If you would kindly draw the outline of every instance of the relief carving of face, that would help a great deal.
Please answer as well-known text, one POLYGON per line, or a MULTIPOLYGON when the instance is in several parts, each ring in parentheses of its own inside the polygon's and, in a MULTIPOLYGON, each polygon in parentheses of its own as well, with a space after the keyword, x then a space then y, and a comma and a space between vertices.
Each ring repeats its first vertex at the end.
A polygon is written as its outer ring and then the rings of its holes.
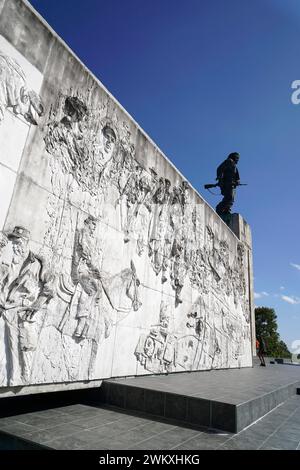
POLYGON ((85 104, 79 99, 75 96, 69 96, 65 99, 64 108, 63 110, 65 115, 61 121, 66 127, 70 128, 74 128, 75 124, 79 125, 79 123, 83 121, 87 115, 88 110, 85 104))
POLYGON ((94 220, 94 219, 90 217, 91 218, 86 219, 85 224, 86 227, 88 231, 91 235, 95 232, 96 226, 96 220, 94 220))
POLYGON ((24 257, 25 253, 26 254, 28 246, 28 240, 23 238, 13 238, 12 241, 12 245, 13 253, 18 257, 24 257))
POLYGON ((37 126, 40 118, 44 113, 44 107, 40 96, 32 90, 29 90, 28 95, 28 112, 24 114, 25 119, 31 124, 37 126))
POLYGON ((91 234, 93 234, 95 231, 96 227, 96 223, 93 221, 89 223, 89 229, 91 234))
POLYGON ((105 153, 110 155, 111 156, 115 147, 116 139, 116 135, 114 131, 111 127, 107 126, 105 126, 102 130, 103 137, 104 151, 105 153))
POLYGON ((37 125, 40 117, 44 115, 44 107, 40 97, 37 93, 32 90, 27 90, 24 86, 20 91, 22 106, 22 110, 20 110, 27 122, 34 125, 37 125))

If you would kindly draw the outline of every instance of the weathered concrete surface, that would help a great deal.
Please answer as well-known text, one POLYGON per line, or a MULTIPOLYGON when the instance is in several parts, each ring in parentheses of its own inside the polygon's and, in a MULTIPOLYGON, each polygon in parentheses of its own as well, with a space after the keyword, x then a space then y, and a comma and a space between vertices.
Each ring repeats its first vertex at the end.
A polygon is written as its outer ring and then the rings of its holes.
POLYGON ((251 336, 252 289, 251 272, 251 245, 249 232, 239 240, 124 110, 25 1, 9 0, 0 4, 0 160, 1 222, 0 295, 1 312, 0 327, 0 387, 18 393, 20 387, 42 384, 74 383, 89 387, 90 381, 110 377, 219 368, 247 367, 252 365, 251 336))

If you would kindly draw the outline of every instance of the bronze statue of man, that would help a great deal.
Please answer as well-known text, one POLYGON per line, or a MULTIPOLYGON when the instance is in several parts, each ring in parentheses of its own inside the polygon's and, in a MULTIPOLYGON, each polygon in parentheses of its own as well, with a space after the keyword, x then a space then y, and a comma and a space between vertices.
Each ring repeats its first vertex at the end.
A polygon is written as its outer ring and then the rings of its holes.
POLYGON ((240 179, 239 172, 237 166, 239 159, 239 153, 235 152, 234 153, 230 153, 226 160, 222 163, 221 163, 217 169, 217 176, 218 186, 220 187, 223 198, 221 202, 216 206, 216 211, 219 216, 225 220, 230 216, 231 208, 234 202, 235 196, 235 189, 240 183, 240 179))

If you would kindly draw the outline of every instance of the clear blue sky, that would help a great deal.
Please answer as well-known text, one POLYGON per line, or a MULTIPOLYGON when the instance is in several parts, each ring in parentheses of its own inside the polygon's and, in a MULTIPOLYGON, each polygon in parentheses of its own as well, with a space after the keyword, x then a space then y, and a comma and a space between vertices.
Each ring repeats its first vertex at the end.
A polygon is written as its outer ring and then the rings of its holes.
POLYGON ((216 166, 232 151, 239 151, 241 155, 239 167, 242 179, 250 185, 239 189, 234 210, 241 213, 251 226, 253 235, 256 305, 275 307, 278 316, 279 332, 290 348, 292 340, 300 339, 300 256, 299 247, 300 225, 299 215, 300 141, 300 107, 291 103, 291 83, 300 77, 300 0, 171 0, 31 0, 32 4, 89 68, 112 93, 211 205, 215 206, 218 200, 202 189, 204 183, 214 182, 216 166))

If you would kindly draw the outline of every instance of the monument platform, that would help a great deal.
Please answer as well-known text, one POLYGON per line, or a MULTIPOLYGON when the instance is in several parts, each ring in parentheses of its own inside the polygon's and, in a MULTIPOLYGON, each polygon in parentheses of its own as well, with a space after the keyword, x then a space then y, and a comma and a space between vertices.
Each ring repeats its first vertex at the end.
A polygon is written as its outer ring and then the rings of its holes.
POLYGON ((172 449, 176 450, 231 449, 300 449, 300 396, 296 394, 300 384, 300 368, 286 365, 271 365, 265 368, 255 367, 251 369, 205 372, 121 380, 110 380, 103 383, 100 389, 9 398, 1 400, 0 437, 0 449, 92 449, 96 450, 127 449, 172 449), (201 417, 210 416, 211 421, 207 421, 205 426, 201 425, 201 417), (106 395, 106 403, 102 402, 106 395), (229 431, 230 426, 235 433, 229 431), (157 413, 163 409, 164 413, 157 413))
POLYGON ((104 382, 101 388, 102 401, 108 404, 127 409, 140 411, 167 418, 175 419, 193 425, 198 425, 211 427, 237 433, 254 422, 295 394, 300 384, 300 368, 286 365, 269 365, 265 368, 257 366, 253 368, 198 372, 157 376, 148 376, 122 379, 111 379, 104 382))

